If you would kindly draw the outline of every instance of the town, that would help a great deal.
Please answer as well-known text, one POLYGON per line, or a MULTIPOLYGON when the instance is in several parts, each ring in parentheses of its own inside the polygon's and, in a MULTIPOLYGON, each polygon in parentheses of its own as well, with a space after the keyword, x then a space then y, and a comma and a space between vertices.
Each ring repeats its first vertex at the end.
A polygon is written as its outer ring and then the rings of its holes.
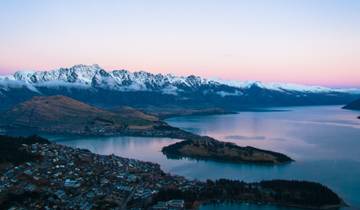
MULTIPOLYGON (((151 197, 155 194, 162 188, 166 186, 178 187, 182 189, 193 187, 197 182, 189 181, 182 177, 176 176, 171 176, 161 171, 159 165, 130 159, 122 158, 113 155, 109 156, 96 155, 87 150, 76 149, 56 144, 35 144, 31 145, 23 145, 23 150, 35 155, 40 155, 43 160, 35 162, 27 162, 21 165, 13 167, 8 167, 5 173, 0 176, 0 206, 13 207, 20 203, 31 208, 52 209, 72 208, 75 209, 93 209, 99 207, 103 207, 126 209, 132 206, 137 207, 147 206, 151 201, 151 197), (3 196, 6 191, 7 196, 3 196)), ((180 208, 184 208, 184 202, 179 202, 179 206, 172 203, 173 207, 177 206, 180 208)))

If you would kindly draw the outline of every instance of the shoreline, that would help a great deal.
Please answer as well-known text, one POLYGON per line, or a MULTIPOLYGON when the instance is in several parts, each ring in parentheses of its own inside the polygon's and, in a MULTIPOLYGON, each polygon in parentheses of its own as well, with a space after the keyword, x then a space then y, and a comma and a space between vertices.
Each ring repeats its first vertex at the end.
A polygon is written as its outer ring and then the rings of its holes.
POLYGON ((284 154, 276 152, 260 149, 253 147, 248 146, 242 147, 232 143, 219 141, 211 138, 212 137, 202 137, 202 140, 186 140, 169 145, 162 148, 162 153, 171 159, 176 159, 185 157, 197 160, 210 160, 220 162, 226 162, 242 164, 242 163, 261 164, 274 165, 290 163, 294 161, 293 159, 284 154))
POLYGON ((338 209, 344 207, 351 207, 345 203, 344 203, 337 205, 329 205, 321 207, 308 206, 304 205, 297 205, 277 203, 269 203, 267 202, 263 203, 259 203, 248 201, 230 201, 224 202, 218 201, 220 202, 204 201, 197 201, 199 202, 195 203, 192 209, 195 210, 201 209, 200 208, 201 206, 214 205, 220 204, 221 205, 229 205, 227 204, 234 205, 239 205, 243 204, 248 205, 271 206, 277 207, 286 207, 304 209, 314 210, 317 209, 323 210, 338 209))
MULTIPOLYGON (((217 161, 221 160, 237 164, 247 163, 250 164, 280 164, 293 161, 294 160, 284 154, 272 151, 265 150, 252 147, 249 146, 241 147, 233 143, 221 141, 215 139, 207 136, 202 136, 185 131, 179 128, 167 125, 163 125, 150 130, 123 130, 118 132, 104 133, 87 133, 49 132, 40 132, 35 129, 31 131, 27 129, 23 131, 27 131, 21 135, 25 135, 45 135, 49 136, 54 135, 61 135, 79 137, 106 137, 119 136, 142 137, 165 138, 178 139, 181 141, 164 147, 160 150, 170 159, 174 154, 178 156, 182 154, 178 153, 166 152, 169 148, 176 147, 180 144, 185 144, 189 142, 195 143, 199 143, 205 146, 207 150, 218 150, 218 154, 212 154, 212 156, 190 155, 181 155, 184 157, 188 157, 197 159, 212 160, 217 161), (238 155, 229 154, 231 155, 224 154, 217 148, 227 148, 231 150, 231 153, 235 153, 238 155)), ((22 130, 14 129, 6 134, 16 133, 17 135, 22 130)))

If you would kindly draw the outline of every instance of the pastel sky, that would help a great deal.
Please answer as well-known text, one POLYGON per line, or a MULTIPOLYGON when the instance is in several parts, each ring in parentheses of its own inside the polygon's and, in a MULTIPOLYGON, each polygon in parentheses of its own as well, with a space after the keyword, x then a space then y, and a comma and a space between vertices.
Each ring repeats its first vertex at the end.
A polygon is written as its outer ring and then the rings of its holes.
POLYGON ((272 81, 322 85, 334 87, 360 87, 360 1, 356 0, 198 0, 105 0, 101 1, 81 0, 63 0, 59 1, 43 0, 0 0, 0 74, 10 74, 17 70, 30 70, 35 69, 46 70, 71 66, 75 64, 91 64, 96 63, 106 69, 127 69, 133 71, 144 70, 156 73, 172 73, 178 75, 194 74, 205 77, 238 80, 257 80, 267 82, 272 81))

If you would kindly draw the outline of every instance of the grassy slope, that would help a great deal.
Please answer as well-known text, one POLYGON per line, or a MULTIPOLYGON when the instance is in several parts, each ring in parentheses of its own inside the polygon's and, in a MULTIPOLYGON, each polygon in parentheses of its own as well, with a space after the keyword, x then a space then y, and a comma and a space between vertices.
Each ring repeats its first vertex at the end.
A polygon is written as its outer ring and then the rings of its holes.
POLYGON ((97 108, 64 96, 50 96, 48 97, 35 97, 28 101, 21 103, 4 113, 0 119, 0 124, 4 125, 8 125, 16 127, 23 127, 49 129, 55 129, 57 128, 67 130, 65 129, 83 130, 86 126, 90 129, 94 127, 108 126, 121 129, 122 128, 126 128, 130 126, 151 126, 156 119, 151 119, 147 116, 137 111, 128 109, 118 113, 108 111, 97 108))

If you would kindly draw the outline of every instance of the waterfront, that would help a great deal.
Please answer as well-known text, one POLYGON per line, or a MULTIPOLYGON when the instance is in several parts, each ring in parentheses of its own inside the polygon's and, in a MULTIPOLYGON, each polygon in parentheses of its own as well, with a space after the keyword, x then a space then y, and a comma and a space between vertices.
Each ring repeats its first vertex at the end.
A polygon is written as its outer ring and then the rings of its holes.
MULTIPOLYGON (((153 138, 121 137, 82 138, 51 137, 60 143, 76 147, 87 148, 96 153, 103 154, 111 154, 159 163, 162 169, 170 173, 201 180, 223 178, 237 179, 247 181, 256 181, 266 179, 299 179, 319 182, 330 187, 354 207, 360 208, 360 179, 360 154, 358 150, 360 146, 360 121, 355 117, 360 113, 340 109, 338 106, 322 106, 318 107, 307 107, 281 108, 289 111, 259 112, 242 112, 238 114, 228 115, 200 116, 174 118, 167 120, 169 124, 203 135, 208 135, 221 140, 231 141, 241 145, 249 145, 285 153, 297 161, 288 165, 272 166, 263 166, 259 165, 220 163, 211 161, 179 160, 168 160, 160 151, 162 147, 180 140, 153 138)), ((242 209, 262 209, 264 208, 250 205, 248 208, 242 207, 242 209)), ((224 205, 222 209, 232 209, 224 205)), ((211 209, 210 206, 203 209, 211 209)))

